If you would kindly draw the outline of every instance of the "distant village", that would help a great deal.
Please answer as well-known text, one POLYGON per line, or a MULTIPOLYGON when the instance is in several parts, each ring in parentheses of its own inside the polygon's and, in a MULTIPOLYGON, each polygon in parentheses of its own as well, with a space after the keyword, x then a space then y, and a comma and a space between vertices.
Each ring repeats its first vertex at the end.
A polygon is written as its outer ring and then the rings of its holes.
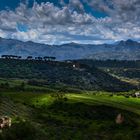
MULTIPOLYGON (((24 59, 29 60, 39 60, 42 61, 40 60, 45 61, 55 61, 56 59, 56 57, 47 56, 43 57, 38 57, 28 56, 25 58, 24 59)), ((19 60, 24 58, 21 57, 23 56, 11 55, 2 55, 1 58, 4 59, 16 59, 19 60)))

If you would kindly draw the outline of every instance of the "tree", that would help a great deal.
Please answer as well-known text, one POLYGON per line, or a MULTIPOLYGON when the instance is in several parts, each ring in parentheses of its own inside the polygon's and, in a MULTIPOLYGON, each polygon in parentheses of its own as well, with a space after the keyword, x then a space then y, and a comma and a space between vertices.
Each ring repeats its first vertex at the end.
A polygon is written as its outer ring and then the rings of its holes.
POLYGON ((23 82, 19 85, 14 87, 16 90, 23 91, 25 90, 25 83, 23 82))
POLYGON ((24 91, 25 89, 25 83, 23 81, 20 86, 22 88, 20 89, 24 91))
POLYGON ((67 99, 65 93, 63 92, 57 91, 59 92, 52 93, 51 96, 52 97, 56 99, 58 101, 68 100, 67 99))
POLYGON ((5 88, 3 89, 8 89, 10 86, 8 82, 4 83, 1 83, 0 87, 5 88))

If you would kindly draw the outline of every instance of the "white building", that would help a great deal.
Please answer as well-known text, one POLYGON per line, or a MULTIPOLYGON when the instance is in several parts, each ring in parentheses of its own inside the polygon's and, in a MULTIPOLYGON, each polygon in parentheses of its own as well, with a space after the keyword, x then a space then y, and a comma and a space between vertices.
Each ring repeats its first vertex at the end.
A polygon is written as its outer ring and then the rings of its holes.
POLYGON ((135 95, 135 96, 139 98, 140 96, 140 92, 136 92, 135 95))

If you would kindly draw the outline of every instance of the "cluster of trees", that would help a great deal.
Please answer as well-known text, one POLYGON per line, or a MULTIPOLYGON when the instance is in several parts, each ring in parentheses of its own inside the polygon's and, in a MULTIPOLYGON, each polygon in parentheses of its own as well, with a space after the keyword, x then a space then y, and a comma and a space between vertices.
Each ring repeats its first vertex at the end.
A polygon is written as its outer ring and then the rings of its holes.
POLYGON ((25 89, 26 84, 23 82, 18 85, 11 86, 8 82, 2 82, 4 83, 0 83, 0 91, 4 91, 7 90, 5 91, 9 90, 7 91, 11 90, 9 91, 13 90, 20 91, 24 91, 25 89))
POLYGON ((8 59, 21 59, 22 57, 21 56, 11 55, 2 55, 1 58, 8 59))
MULTIPOLYGON (((33 56, 29 56, 25 59, 30 60, 34 60, 32 59, 37 60, 51 61, 55 61, 56 59, 56 57, 51 57, 47 56, 43 57, 36 57, 34 58, 33 56)), ((23 56, 11 55, 2 55, 1 58, 6 59, 21 59, 22 57, 23 56)))
POLYGON ((43 57, 36 57, 34 58, 33 56, 29 56, 25 59, 30 60, 37 60, 44 61, 42 60, 47 61, 55 61, 56 59, 56 57, 51 57, 47 56, 43 57))

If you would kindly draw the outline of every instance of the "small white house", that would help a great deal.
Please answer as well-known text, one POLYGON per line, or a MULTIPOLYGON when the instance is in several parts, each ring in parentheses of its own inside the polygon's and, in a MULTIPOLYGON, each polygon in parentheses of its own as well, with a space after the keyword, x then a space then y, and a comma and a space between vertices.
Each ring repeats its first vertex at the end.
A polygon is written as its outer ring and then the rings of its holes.
POLYGON ((76 68, 76 66, 77 65, 73 64, 73 68, 76 68))
POLYGON ((140 98, 140 92, 136 92, 135 95, 136 97, 140 98))

